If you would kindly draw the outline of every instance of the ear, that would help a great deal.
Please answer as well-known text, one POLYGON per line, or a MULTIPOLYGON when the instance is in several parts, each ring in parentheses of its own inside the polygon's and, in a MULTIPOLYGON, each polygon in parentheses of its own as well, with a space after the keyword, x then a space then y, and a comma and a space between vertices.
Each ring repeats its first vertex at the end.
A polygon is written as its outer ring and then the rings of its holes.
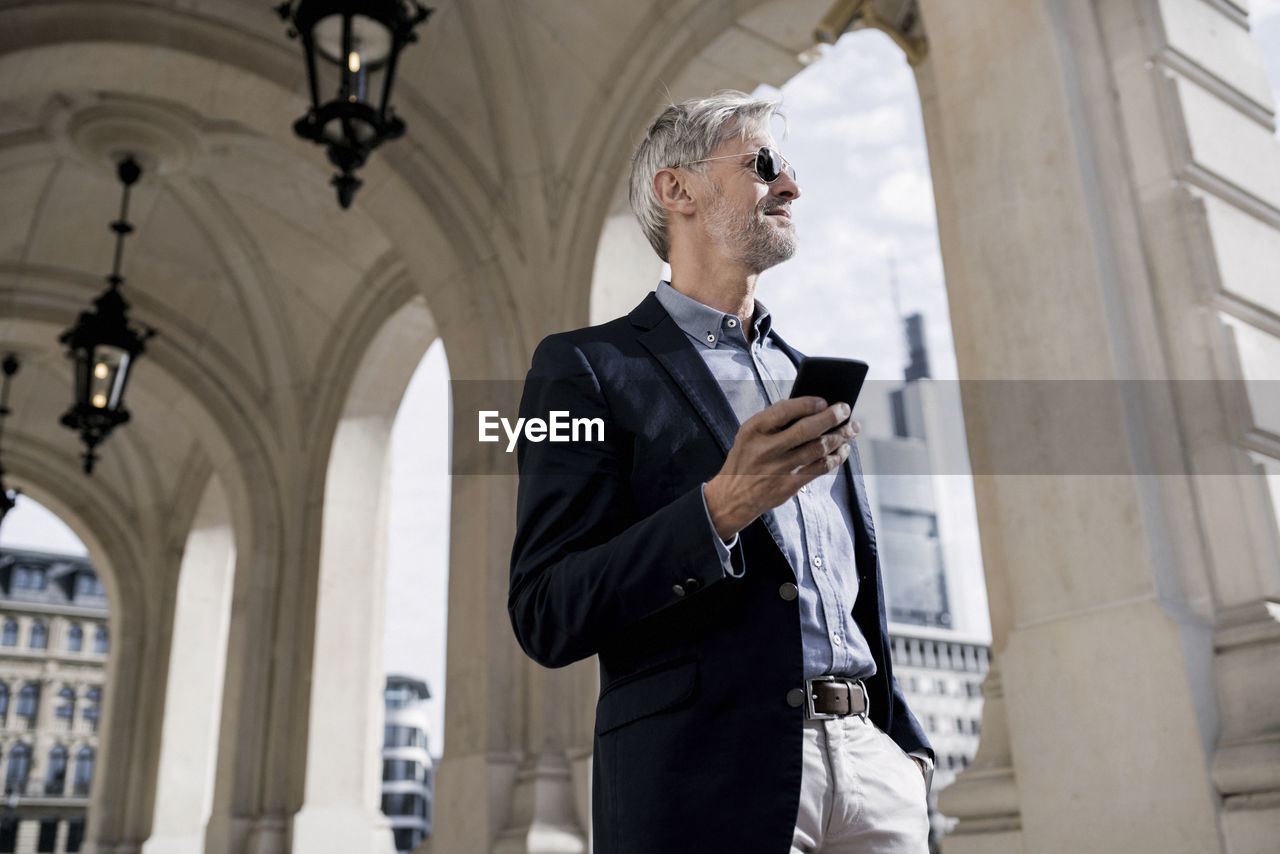
POLYGON ((663 168, 656 173, 653 179, 653 186, 655 194, 662 206, 672 213, 687 215, 693 215, 697 207, 696 200, 691 191, 688 174, 674 168, 663 168))

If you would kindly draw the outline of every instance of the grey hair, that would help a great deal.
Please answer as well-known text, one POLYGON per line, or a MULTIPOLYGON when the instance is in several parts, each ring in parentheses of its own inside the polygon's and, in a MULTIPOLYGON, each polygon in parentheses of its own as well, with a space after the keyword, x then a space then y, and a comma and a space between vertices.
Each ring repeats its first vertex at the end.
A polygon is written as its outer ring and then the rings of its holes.
POLYGON ((779 102, 773 99, 754 98, 737 90, 721 90, 706 98, 692 99, 666 107, 653 122, 633 154, 629 182, 629 202, 645 236, 662 261, 669 261, 670 242, 667 232, 667 213, 653 189, 653 177, 663 168, 682 166, 701 171, 703 165, 687 166, 706 157, 725 140, 737 136, 745 142, 754 133, 767 131, 769 120, 778 112, 779 102))

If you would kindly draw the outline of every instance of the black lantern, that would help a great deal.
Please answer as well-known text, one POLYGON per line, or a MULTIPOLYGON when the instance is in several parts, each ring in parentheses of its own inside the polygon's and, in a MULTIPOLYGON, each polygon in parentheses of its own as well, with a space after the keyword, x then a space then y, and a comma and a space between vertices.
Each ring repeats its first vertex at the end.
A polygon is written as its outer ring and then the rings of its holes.
POLYGON ((326 146, 329 161, 341 171, 332 178, 342 208, 348 208, 362 181, 353 174, 382 142, 404 135, 405 123, 396 116, 389 103, 399 51, 417 38, 412 29, 432 12, 414 0, 303 0, 282 3, 276 11, 293 25, 288 35, 301 37, 305 53, 312 107, 294 124, 294 131, 301 137, 326 146))
POLYGON ((107 278, 109 288, 95 300, 93 309, 82 313, 74 326, 63 333, 59 340, 66 346, 73 364, 76 400, 60 419, 63 425, 79 432, 86 449, 83 456, 85 473, 91 475, 96 458, 95 448, 117 427, 131 418, 124 404, 125 389, 135 362, 145 349, 145 343, 156 331, 148 327, 132 328, 127 317, 128 305, 118 291, 123 281, 120 270, 124 238, 134 229, 126 220, 130 188, 140 178, 141 168, 131 155, 119 163, 118 174, 124 186, 120 217, 109 226, 117 235, 113 271, 107 278))
MULTIPOLYGON (((3 378, 0 388, 0 437, 2 437, 4 419, 10 414, 9 401, 9 389, 11 379, 19 367, 19 362, 15 355, 10 352, 2 362, 3 378)), ((9 511, 14 508, 18 494, 18 490, 10 490, 4 484, 4 468, 0 461, 0 526, 9 511)))

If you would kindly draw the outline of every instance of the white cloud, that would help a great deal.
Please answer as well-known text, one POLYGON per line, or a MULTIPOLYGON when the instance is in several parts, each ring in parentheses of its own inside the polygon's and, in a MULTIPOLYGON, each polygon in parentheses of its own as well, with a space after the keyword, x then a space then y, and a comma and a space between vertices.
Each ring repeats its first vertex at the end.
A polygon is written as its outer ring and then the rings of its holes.
POLYGON ((908 135, 909 129, 906 112, 901 104, 883 104, 866 111, 843 115, 838 114, 806 130, 806 135, 818 140, 832 140, 848 145, 885 145, 900 142, 908 135))
POLYGON ((1250 20, 1253 25, 1257 25, 1271 18, 1280 16, 1280 0, 1254 0, 1250 5, 1250 20))
POLYGON ((934 203, 930 177, 919 171, 901 170, 891 174, 880 183, 876 192, 876 198, 882 213, 899 222, 932 227, 935 223, 934 203))

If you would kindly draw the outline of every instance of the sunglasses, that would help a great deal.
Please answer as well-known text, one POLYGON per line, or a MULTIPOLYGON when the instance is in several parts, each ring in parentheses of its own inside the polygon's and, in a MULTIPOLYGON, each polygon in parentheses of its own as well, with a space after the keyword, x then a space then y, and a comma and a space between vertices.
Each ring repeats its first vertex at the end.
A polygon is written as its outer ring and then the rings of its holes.
MULTIPOLYGON (((766 184, 772 184, 785 172, 793 181, 797 180, 797 173, 793 166, 777 151, 771 147, 763 146, 755 153, 754 170, 757 176, 766 184)), ((715 160, 746 157, 752 153, 728 155, 697 160, 683 165, 688 166, 715 160)))

